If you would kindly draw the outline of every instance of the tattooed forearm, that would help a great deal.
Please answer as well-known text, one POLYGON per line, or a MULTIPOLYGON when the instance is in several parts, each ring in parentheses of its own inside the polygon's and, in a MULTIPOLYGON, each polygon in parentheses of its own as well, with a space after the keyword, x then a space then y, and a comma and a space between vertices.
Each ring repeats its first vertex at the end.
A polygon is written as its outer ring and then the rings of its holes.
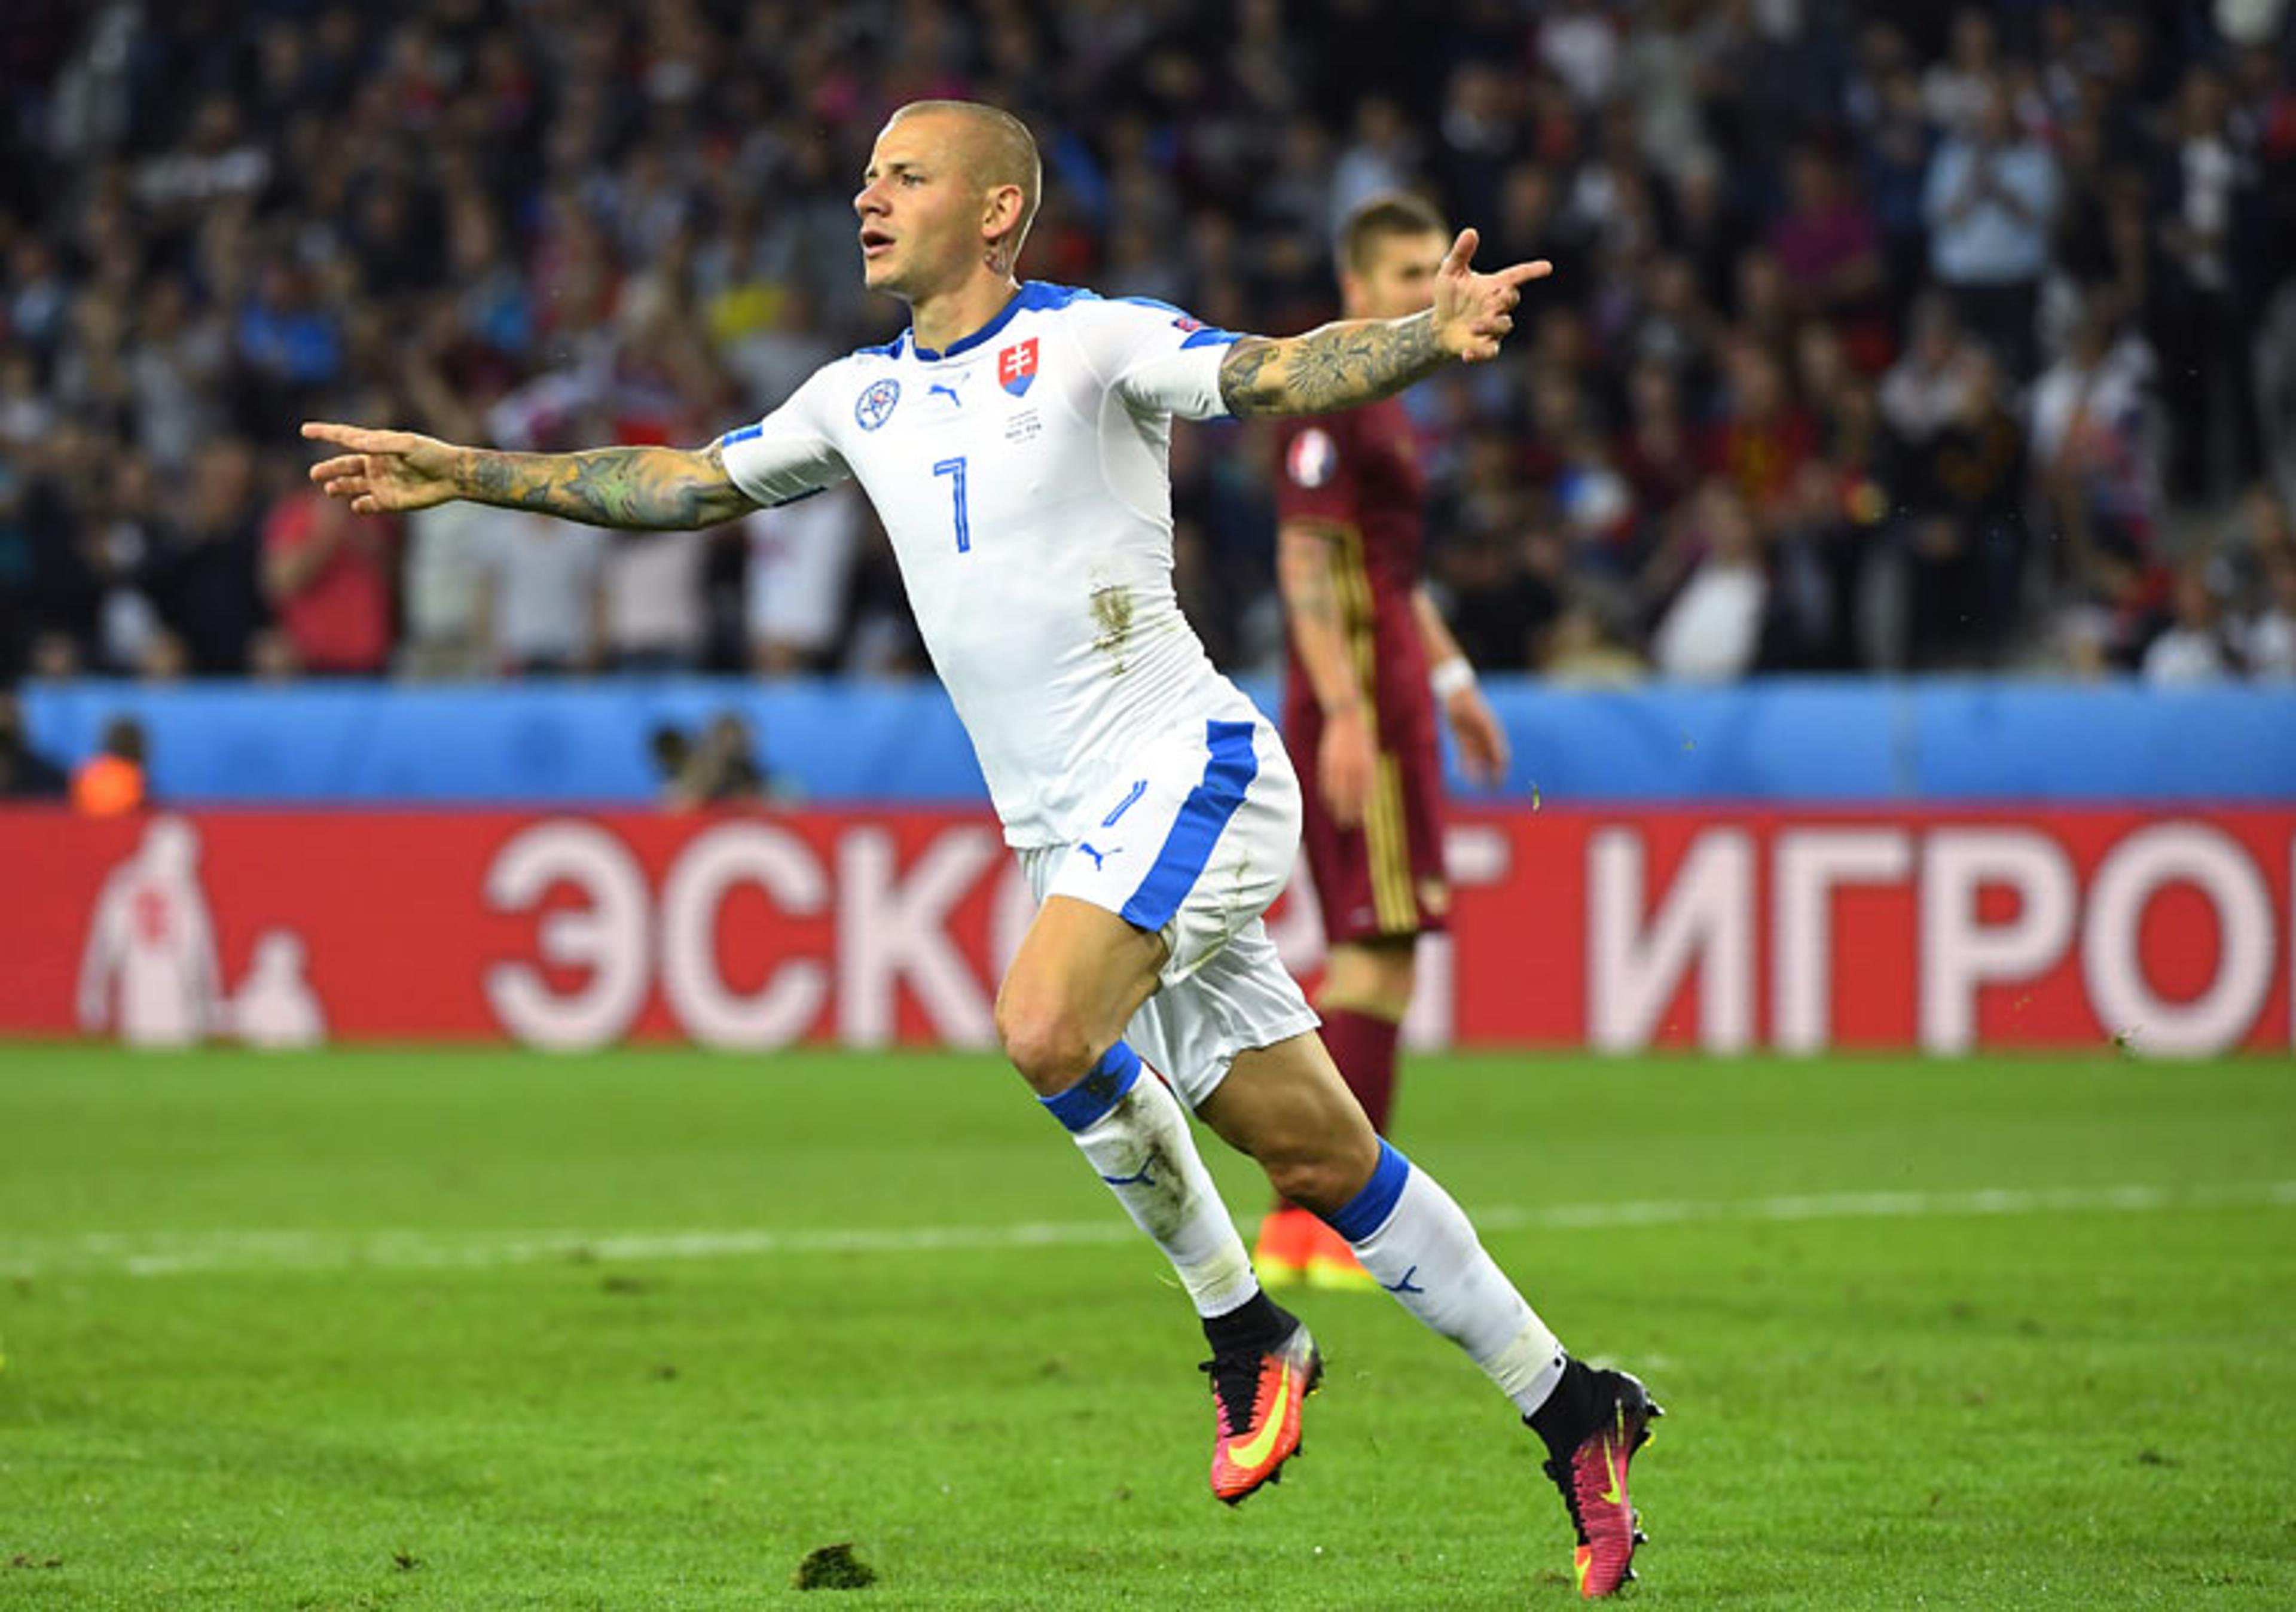
POLYGON ((1395 394, 1452 361, 1452 356, 1436 339, 1431 313, 1423 313, 1398 321, 1339 321, 1298 337, 1280 340, 1246 339, 1232 346, 1220 374, 1223 402, 1236 415, 1310 413, 1357 405, 1395 394))
POLYGON ((543 512, 593 525, 634 528, 690 529, 724 523, 756 507, 729 479, 718 446, 694 452, 650 447, 616 447, 562 454, 512 454, 478 449, 466 450, 457 476, 463 495, 478 502, 543 512))

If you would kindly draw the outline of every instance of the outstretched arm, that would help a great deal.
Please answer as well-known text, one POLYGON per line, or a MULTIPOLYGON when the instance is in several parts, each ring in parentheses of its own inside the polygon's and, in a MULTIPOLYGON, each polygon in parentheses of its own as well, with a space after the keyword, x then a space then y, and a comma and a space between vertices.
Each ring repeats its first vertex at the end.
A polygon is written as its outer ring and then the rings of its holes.
POLYGON ((410 432, 374 430, 332 423, 306 422, 301 435, 350 450, 311 467, 311 479, 362 514, 417 510, 458 498, 504 507, 529 510, 598 526, 636 528, 691 529, 725 523, 758 507, 731 479, 718 445, 693 451, 657 447, 614 447, 558 454, 510 453, 456 446, 410 432))
POLYGON ((1483 275, 1469 267, 1480 236, 1471 228, 1458 236, 1436 276, 1433 305, 1428 311, 1402 319, 1338 321, 1294 338, 1245 338, 1232 346, 1219 372, 1222 400, 1234 415, 1314 413, 1366 404, 1401 390, 1453 361, 1482 362, 1496 356, 1524 284, 1552 274, 1552 265, 1543 258, 1483 275))

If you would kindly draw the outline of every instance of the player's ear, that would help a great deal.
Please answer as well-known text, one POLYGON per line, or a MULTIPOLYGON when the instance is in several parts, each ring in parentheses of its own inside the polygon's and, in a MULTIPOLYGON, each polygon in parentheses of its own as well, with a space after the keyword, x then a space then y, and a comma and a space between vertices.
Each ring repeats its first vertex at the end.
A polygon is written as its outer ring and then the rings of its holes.
POLYGON ((983 226, 985 234, 994 240, 1001 240, 1012 234, 1019 224, 1024 201, 1021 186, 1007 184, 990 187, 984 199, 983 226))
POLYGON ((1020 186, 1010 184, 993 186, 984 199, 982 231, 987 254, 993 266, 1002 272, 1012 272, 1017 258, 1021 222, 1024 202, 1020 186))

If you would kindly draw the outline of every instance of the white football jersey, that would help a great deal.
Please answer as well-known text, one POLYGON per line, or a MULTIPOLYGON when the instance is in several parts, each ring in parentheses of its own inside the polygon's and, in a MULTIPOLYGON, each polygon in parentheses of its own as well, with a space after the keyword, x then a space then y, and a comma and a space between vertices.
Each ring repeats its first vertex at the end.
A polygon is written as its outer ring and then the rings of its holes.
POLYGON ((1030 281, 989 324, 940 353, 917 348, 911 333, 826 364, 764 420, 721 439, 732 481, 761 504, 783 503, 850 475, 861 484, 886 525, 928 651, 970 734, 1009 843, 1018 847, 1072 843, 1085 832, 1084 803, 1098 800, 1126 758, 1182 723, 1256 718, 1250 701, 1216 669, 1180 610, 1174 589, 1168 448, 1171 417, 1202 419, 1224 413, 1217 374, 1233 334, 1206 327, 1171 307, 1030 281))

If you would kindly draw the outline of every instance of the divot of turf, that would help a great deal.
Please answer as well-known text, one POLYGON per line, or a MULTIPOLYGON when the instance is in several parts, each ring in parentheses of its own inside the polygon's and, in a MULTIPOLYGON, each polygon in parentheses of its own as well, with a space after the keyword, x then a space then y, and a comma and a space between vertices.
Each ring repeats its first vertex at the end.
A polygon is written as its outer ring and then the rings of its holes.
POLYGON ((857 1557, 850 1542, 819 1546, 808 1553, 800 1563, 794 1580, 795 1587, 800 1591, 865 1589, 876 1582, 877 1573, 857 1557))

